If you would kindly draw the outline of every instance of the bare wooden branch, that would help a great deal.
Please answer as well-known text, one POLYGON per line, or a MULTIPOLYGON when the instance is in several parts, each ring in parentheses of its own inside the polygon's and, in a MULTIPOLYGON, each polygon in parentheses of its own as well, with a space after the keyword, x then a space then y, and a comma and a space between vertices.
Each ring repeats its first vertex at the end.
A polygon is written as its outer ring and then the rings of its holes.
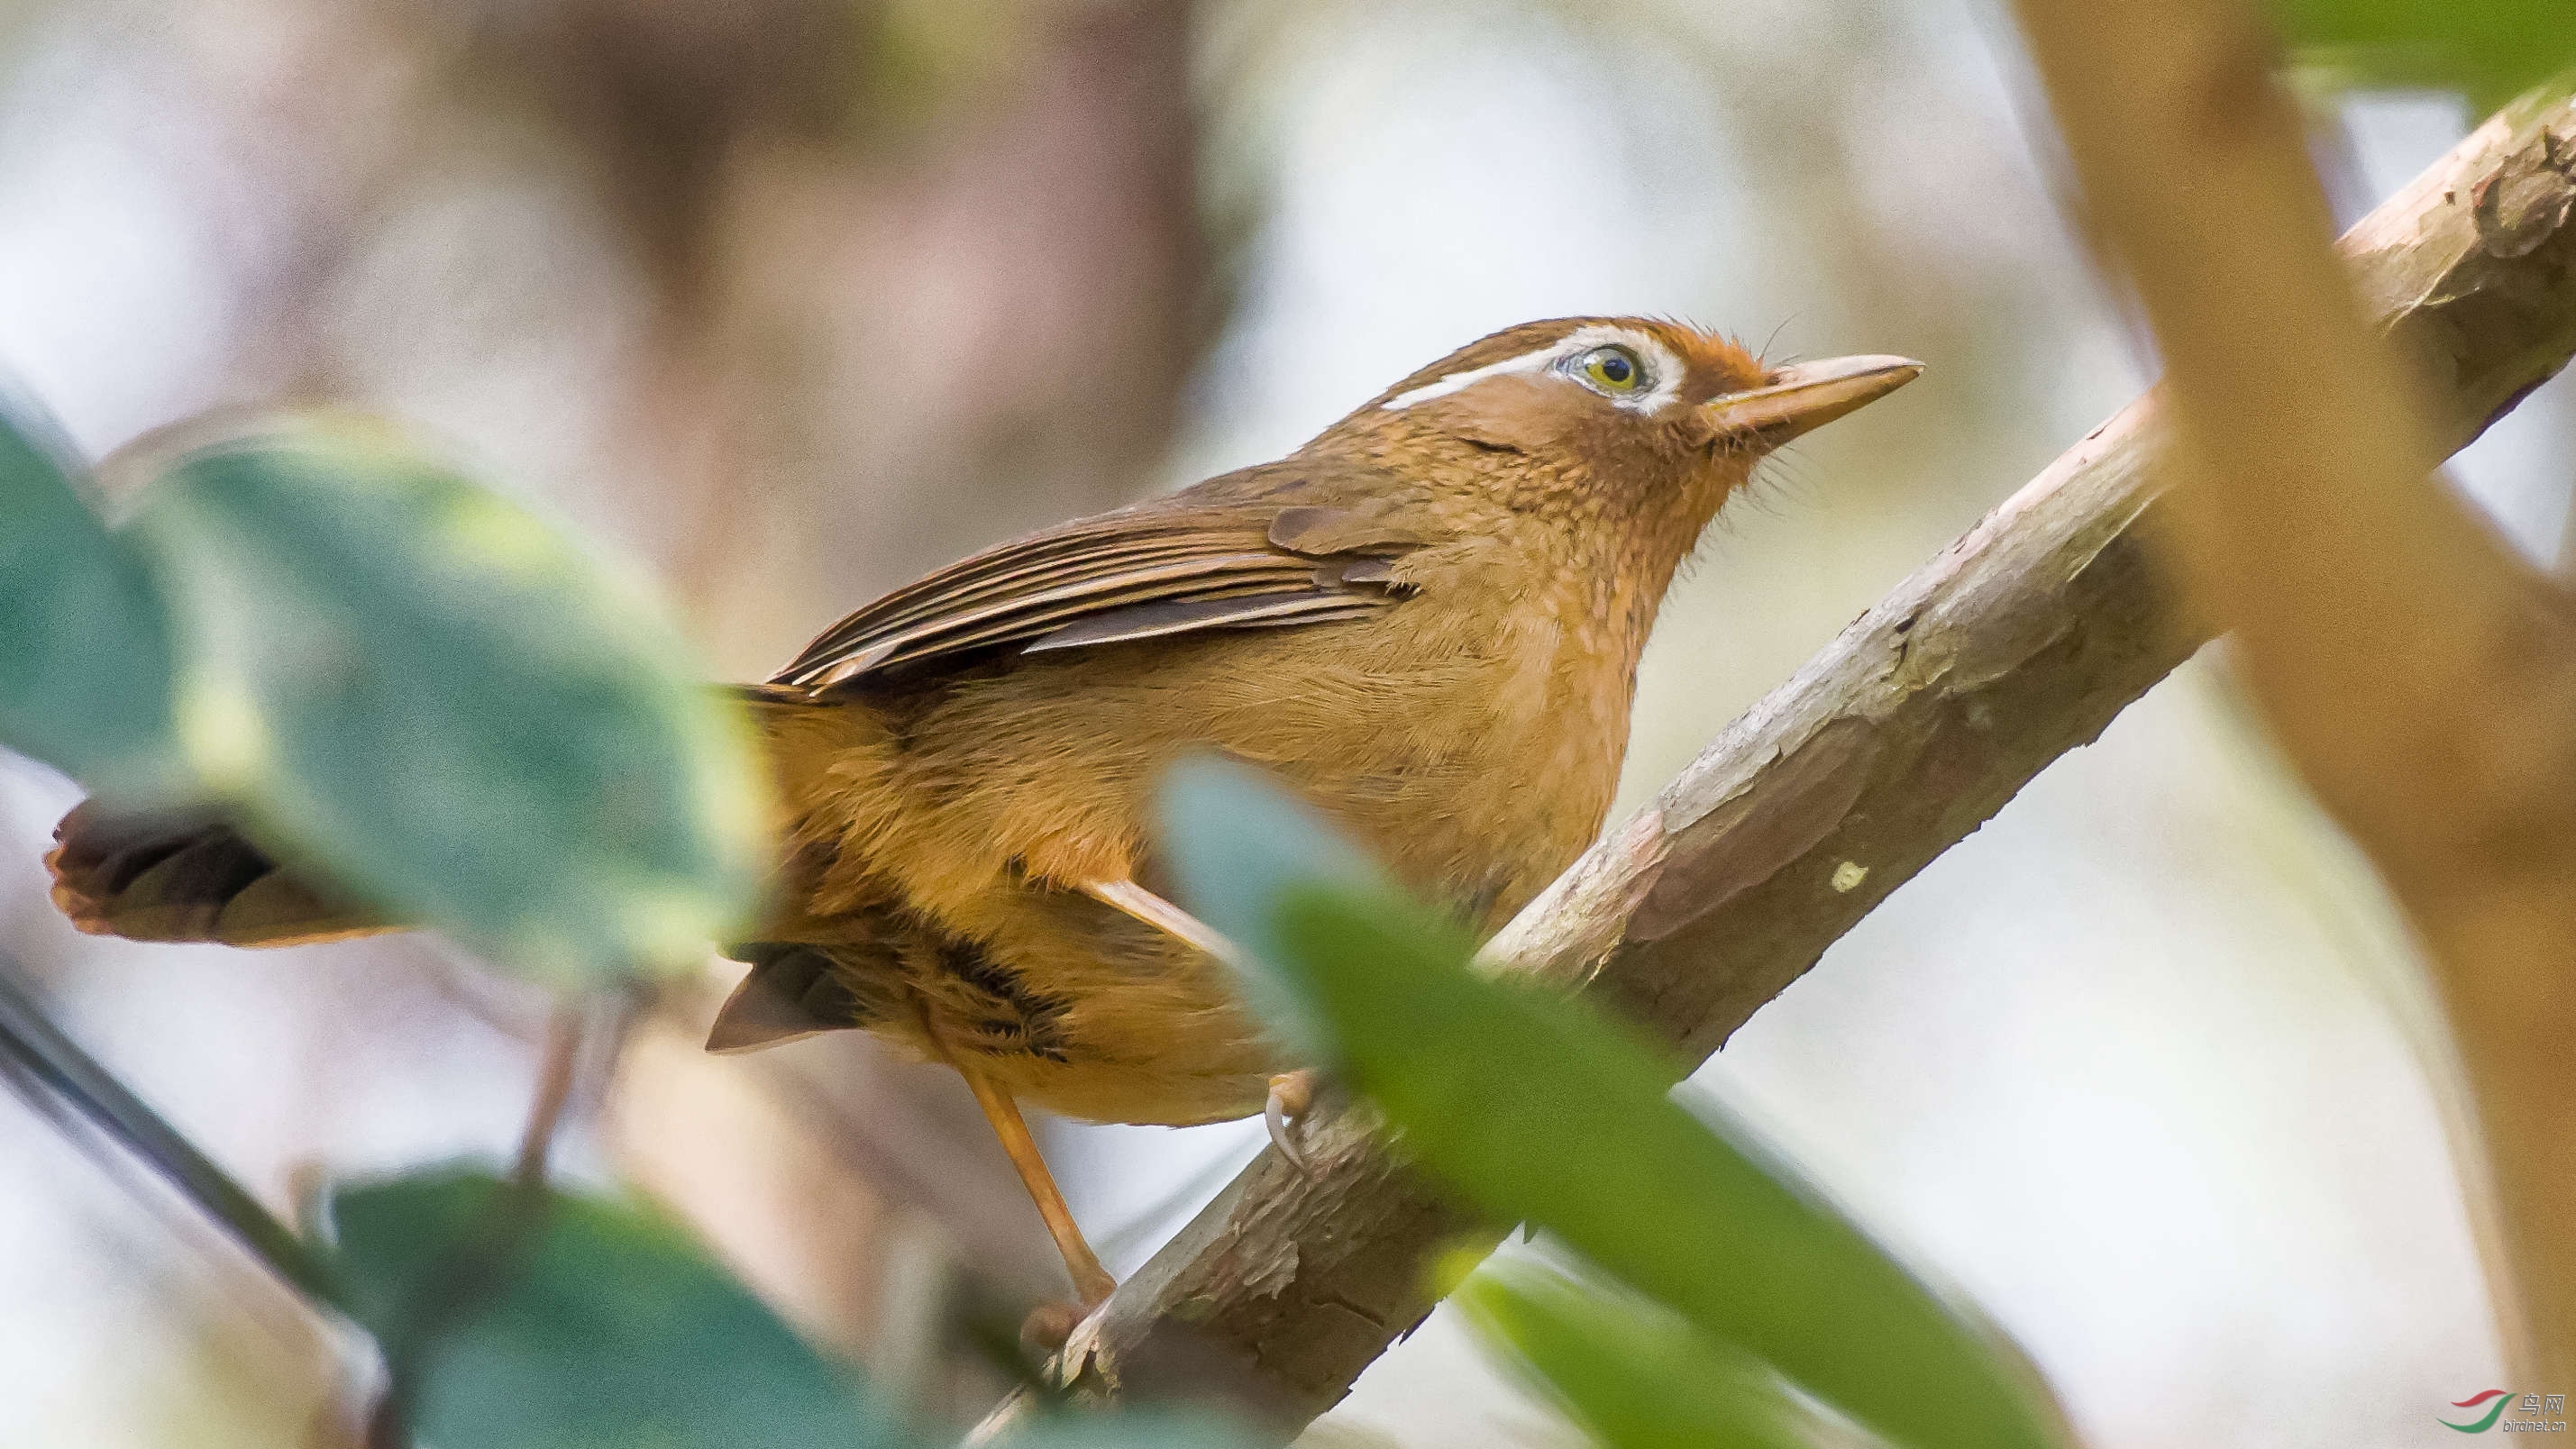
MULTIPOLYGON (((2094 432, 1881 602, 1796 675, 1733 724, 1641 814, 1613 832, 1488 947, 1488 959, 1569 987, 1637 1022, 1674 1048, 1675 1078, 1705 1058, 1887 894, 1987 819, 2050 760, 2087 742, 2207 637, 2170 608, 2146 557, 2169 441, 2151 393, 2094 432)), ((1310 1132, 1311 1179, 1265 1153, 1078 1331, 1061 1364, 1075 1387, 1103 1393, 1193 1394, 1215 1387, 1248 1397, 1292 1429, 1340 1399, 1360 1370, 1429 1311, 1422 1268, 1435 1249, 1481 1229, 1371 1143, 1364 1122, 1346 1114, 1310 1132)), ((2576 185, 2555 158, 2576 154, 2576 107, 2561 104, 2499 118, 2462 144, 2430 177, 2354 229, 2343 249, 2383 327, 2420 355, 2436 387, 2442 449, 2462 446, 2576 350, 2576 185), (2511 177, 2512 245, 2496 246, 2484 213, 2511 177)))
MULTIPOLYGON (((2327 246, 2326 208, 2290 101, 2272 74, 2273 43, 2252 0, 2175 0, 2150 8, 2020 0, 2019 9, 2105 249, 2130 277, 2164 352, 2175 433, 2173 556, 2194 597, 2238 640, 2242 674, 2293 764, 2374 862, 2422 934, 2445 997, 2491 1154, 2511 1281, 2499 1284, 2519 1375, 2550 1383, 2576 1372, 2576 1068, 2562 1037, 2576 1006, 2576 596, 2518 556, 2482 517, 2428 474, 2436 456, 2399 356, 2373 337, 2327 246)), ((2576 154, 2547 131, 2492 175, 2445 187, 2482 253, 2499 258, 2550 245, 2565 227, 2576 154)))

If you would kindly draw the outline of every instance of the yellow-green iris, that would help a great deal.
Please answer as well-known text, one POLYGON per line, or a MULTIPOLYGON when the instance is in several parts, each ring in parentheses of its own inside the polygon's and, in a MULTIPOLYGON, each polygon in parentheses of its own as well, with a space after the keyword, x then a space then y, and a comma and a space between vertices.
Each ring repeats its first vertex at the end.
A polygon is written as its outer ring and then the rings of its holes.
POLYGON ((1630 394, 1646 382, 1644 366, 1634 351, 1627 347, 1613 344, 1595 348, 1576 358, 1576 368, 1580 375, 1605 392, 1630 394))

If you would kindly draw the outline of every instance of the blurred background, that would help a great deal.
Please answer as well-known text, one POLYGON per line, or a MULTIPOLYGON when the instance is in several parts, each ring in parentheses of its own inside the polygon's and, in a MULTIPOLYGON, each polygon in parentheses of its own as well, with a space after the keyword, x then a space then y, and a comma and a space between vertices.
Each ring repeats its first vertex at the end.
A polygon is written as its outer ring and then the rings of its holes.
MULTIPOLYGON (((1398 376, 1500 325, 1561 313, 1676 313, 1787 357, 1890 350, 1931 362, 1917 387, 1800 445, 1722 518, 1668 607, 1644 667, 1623 812, 1878 596, 2142 386, 2153 369, 2057 208, 2049 140, 2006 17, 1972 0, 1290 2, 1286 0, 0 0, 0 368, 62 416, 92 457, 208 407, 327 401, 400 416, 662 583, 716 673, 762 678, 837 614, 983 543, 1286 451, 1398 376)), ((2105 1448, 2430 1442, 2435 1409, 2494 1385, 2500 1366, 2450 1122, 2458 1099, 2409 944, 2365 869, 2304 803, 2202 659, 1893 897, 1704 1071, 1881 1231, 1965 1288, 2028 1346, 2105 1448)), ((695 1046, 727 979, 711 967, 586 1075, 575 1170, 633 1184, 683 1215, 791 1318, 929 1415, 968 1423, 1000 1388, 947 1328, 1063 1292, 1052 1248, 958 1081, 843 1039, 719 1061, 695 1046)), ((425 938, 248 954, 81 939, 47 905, 38 861, 71 787, 0 755, 0 949, 38 973, 66 1025, 282 1212, 312 1180, 509 1149, 527 1102, 545 1004, 425 938)), ((294 1444, 339 1387, 336 1348, 294 1302, 154 1185, 82 1151, 19 1101, 0 1107, 0 1445, 294 1444)), ((1487 1371, 1444 1313, 1379 1363, 1309 1437, 1317 1445, 1558 1445, 1573 1431, 1487 1371)), ((1258 1124, 1180 1130, 1045 1126, 1076 1211, 1123 1274, 1255 1152, 1258 1124)), ((2454 473, 2537 558, 2557 556, 2576 471, 2576 406, 2553 384, 2463 458, 2454 473)), ((2443 94, 2318 100, 2314 146, 2339 206, 2354 217, 2457 141, 2473 118, 2443 94)))

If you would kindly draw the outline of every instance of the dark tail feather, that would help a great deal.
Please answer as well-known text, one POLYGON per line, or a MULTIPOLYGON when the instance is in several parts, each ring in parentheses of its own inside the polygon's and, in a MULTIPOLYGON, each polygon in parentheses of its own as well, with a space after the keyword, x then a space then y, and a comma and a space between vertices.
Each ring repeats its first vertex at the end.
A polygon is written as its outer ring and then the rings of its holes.
POLYGON ((53 901, 80 931, 146 941, 213 942, 245 947, 301 944, 396 929, 320 887, 296 879, 221 820, 203 813, 114 813, 92 801, 76 807, 55 829, 56 847, 47 857, 53 901))
POLYGON ((705 1046, 708 1051, 727 1054, 751 1051, 823 1032, 862 1026, 868 1017, 862 1003, 836 971, 829 948, 795 943, 760 942, 727 947, 726 955, 751 962, 752 968, 721 1008, 705 1046))
MULTIPOLYGON (((116 812, 91 801, 77 807, 56 827, 56 847, 47 857, 54 902, 77 928, 87 933, 161 942, 211 942, 248 947, 304 944, 405 928, 348 901, 323 881, 297 877, 209 811, 116 812)), ((750 684, 734 689, 772 737, 825 728, 843 712, 815 705, 804 690, 750 684)), ((829 752, 806 751, 825 762, 829 752)))

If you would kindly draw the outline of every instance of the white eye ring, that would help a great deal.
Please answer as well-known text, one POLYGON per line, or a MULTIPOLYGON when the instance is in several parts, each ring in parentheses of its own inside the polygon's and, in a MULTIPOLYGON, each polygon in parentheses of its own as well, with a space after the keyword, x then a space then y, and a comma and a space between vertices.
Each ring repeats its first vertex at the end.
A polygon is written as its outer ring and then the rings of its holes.
POLYGON ((1583 385, 1610 398, 1621 399, 1652 391, 1656 380, 1652 371, 1636 349, 1621 343, 1606 343, 1568 356, 1560 366, 1562 372, 1583 385))

